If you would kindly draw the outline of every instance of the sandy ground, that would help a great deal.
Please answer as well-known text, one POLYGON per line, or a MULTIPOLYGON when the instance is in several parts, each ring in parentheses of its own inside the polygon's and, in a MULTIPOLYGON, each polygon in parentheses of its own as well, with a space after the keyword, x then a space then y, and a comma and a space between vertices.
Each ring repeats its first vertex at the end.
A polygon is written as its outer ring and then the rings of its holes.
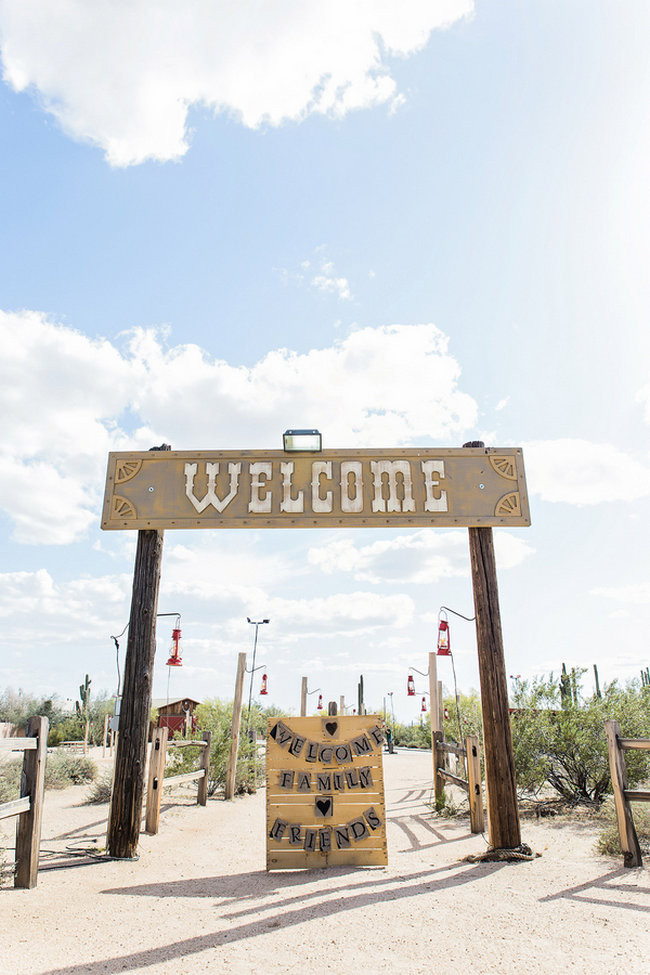
MULTIPOLYGON (((84 806, 85 786, 46 794, 39 886, 31 892, 4 887, 0 892, 0 959, 4 975, 73 975, 126 972, 169 973, 294 973, 342 971, 412 975, 435 972, 610 973, 633 975, 650 972, 650 870, 623 870, 620 860, 603 859, 594 853, 595 831, 581 825, 523 824, 523 840, 543 855, 533 862, 468 864, 461 857, 485 850, 486 839, 469 833, 469 822, 433 819, 426 805, 430 791, 430 755, 404 752, 385 757, 388 815, 389 866, 266 873, 264 792, 232 802, 211 799, 206 808, 164 797, 159 835, 141 837, 138 862, 114 862, 70 855, 95 843, 104 845, 107 806, 84 806)), ((0 841, 12 833, 15 820, 1 822, 0 841)))

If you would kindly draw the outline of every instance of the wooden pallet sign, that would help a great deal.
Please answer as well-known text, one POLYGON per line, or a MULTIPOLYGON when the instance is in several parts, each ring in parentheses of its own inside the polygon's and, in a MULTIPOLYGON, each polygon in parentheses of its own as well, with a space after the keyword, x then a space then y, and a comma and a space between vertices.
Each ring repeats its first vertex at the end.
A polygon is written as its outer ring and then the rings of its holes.
POLYGON ((269 718, 266 752, 267 774, 267 870, 309 868, 345 865, 387 865, 386 823, 382 757, 383 733, 378 715, 269 718))

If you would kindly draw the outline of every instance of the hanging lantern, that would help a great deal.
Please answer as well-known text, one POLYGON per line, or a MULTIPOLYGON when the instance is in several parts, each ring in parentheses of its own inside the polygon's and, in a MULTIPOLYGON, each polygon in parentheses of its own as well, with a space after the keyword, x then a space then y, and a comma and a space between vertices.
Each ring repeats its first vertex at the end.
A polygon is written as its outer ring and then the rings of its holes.
POLYGON ((172 642, 171 653, 166 665, 169 666, 182 666, 182 659, 180 653, 180 645, 181 632, 180 628, 174 628, 172 634, 172 642))
POLYGON ((447 707, 444 707, 444 720, 450 720, 450 717, 449 712, 447 707))
POLYGON ((407 696, 415 696, 415 685, 413 675, 409 674, 407 681, 407 696))
POLYGON ((437 655, 451 655, 450 642, 450 633, 448 623, 446 619, 439 619, 439 626, 437 648, 437 655))
POLYGON ((427 710, 425 697, 423 695, 422 699, 421 708, 421 712, 425 714, 427 710))
POLYGON ((318 711, 323 709, 322 697, 322 694, 319 694, 317 706, 318 711))
POLYGON ((262 676, 262 682, 260 691, 260 695, 268 695, 267 684, 267 675, 265 672, 262 676))

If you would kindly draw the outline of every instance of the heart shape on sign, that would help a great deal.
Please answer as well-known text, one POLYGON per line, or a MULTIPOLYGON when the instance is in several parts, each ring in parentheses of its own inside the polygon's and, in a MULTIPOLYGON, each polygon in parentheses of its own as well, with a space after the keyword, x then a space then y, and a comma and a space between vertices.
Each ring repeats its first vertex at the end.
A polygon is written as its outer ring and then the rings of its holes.
POLYGON ((327 798, 325 799, 316 799, 316 807, 322 816, 325 816, 332 813, 332 798, 327 798))
POLYGON ((338 723, 335 721, 331 722, 325 722, 325 729, 328 734, 333 737, 336 733, 338 729, 338 723))

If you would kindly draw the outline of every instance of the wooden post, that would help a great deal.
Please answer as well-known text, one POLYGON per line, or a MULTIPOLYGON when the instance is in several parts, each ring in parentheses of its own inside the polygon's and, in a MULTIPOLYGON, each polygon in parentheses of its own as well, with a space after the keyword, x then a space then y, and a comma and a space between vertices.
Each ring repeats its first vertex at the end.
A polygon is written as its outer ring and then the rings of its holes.
POLYGON ((243 689, 246 664, 246 653, 241 651, 238 655, 238 660, 233 707, 230 748, 224 795, 225 800, 232 800, 234 795, 239 737, 241 720, 243 689))
POLYGON ((484 829, 484 813, 481 783, 481 769, 478 736, 468 736, 465 740, 465 744, 467 764, 471 833, 482 833, 484 829))
POLYGON ((38 742, 37 748, 25 750, 24 755, 21 782, 21 797, 30 797, 30 808, 19 815, 16 829, 15 872, 14 887, 31 889, 37 886, 38 865, 39 859, 47 748, 48 726, 48 719, 39 715, 29 719, 26 731, 26 737, 36 737, 38 742))
POLYGON ((208 782, 212 733, 209 731, 202 734, 202 738, 206 743, 201 753, 200 768, 204 770, 204 774, 203 778, 199 780, 198 789, 197 803, 206 807, 208 794, 208 782))
POLYGON ((159 823, 161 802, 169 731, 168 727, 155 728, 151 745, 151 753, 149 765, 149 773, 146 808, 145 831, 151 835, 157 835, 159 828, 159 823))
POLYGON ((641 866, 642 862, 640 847, 634 824, 631 808, 625 794, 628 784, 624 757, 619 745, 619 740, 621 736, 619 723, 613 720, 606 720, 604 724, 608 747, 609 762, 620 842, 624 859, 624 867, 629 868, 641 866))
POLYGON ((339 714, 341 715, 345 715, 345 699, 344 695, 341 695, 339 701, 339 714))
POLYGON ((492 849, 515 849, 522 844, 517 800, 514 761, 508 705, 507 681, 502 637, 492 530, 489 526, 468 528, 475 607, 479 671, 483 720, 489 839, 492 849))
POLYGON ((144 786, 144 780, 155 652, 155 633, 164 533, 158 530, 139 530, 135 561, 132 597, 117 750, 107 843, 109 855, 114 858, 125 859, 133 858, 136 853, 141 822, 144 786))
POLYGON ((308 684, 308 680, 307 676, 303 676, 301 683, 301 692, 300 715, 301 717, 305 717, 307 713, 307 704, 308 684))
POLYGON ((328 716, 336 716, 337 714, 337 706, 336 702, 329 702, 328 705, 328 716))
POLYGON ((442 807, 444 799, 444 780, 437 770, 443 766, 443 756, 441 751, 437 746, 443 742, 444 737, 442 731, 437 731, 433 733, 433 740, 432 744, 434 767, 434 788, 435 808, 439 811, 442 807))

